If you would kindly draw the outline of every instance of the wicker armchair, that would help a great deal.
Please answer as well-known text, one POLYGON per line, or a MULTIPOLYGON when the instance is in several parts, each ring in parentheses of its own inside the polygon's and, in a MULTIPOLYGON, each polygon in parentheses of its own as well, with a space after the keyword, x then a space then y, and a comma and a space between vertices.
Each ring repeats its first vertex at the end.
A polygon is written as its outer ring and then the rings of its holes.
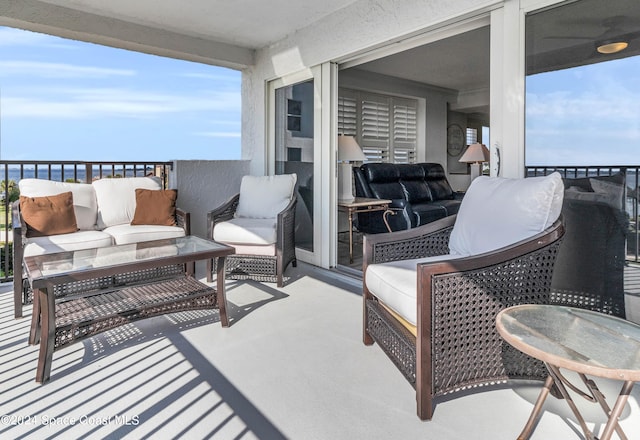
MULTIPOLYGON (((414 229, 384 234, 364 235, 363 340, 367 346, 377 342, 416 390, 417 412, 421 420, 432 419, 435 398, 478 386, 499 383, 511 378, 544 380, 548 374, 543 364, 521 353, 502 340, 495 328, 495 317, 500 310, 520 303, 549 303, 553 266, 564 231, 557 204, 552 218, 547 220, 542 231, 528 237, 476 255, 452 254, 450 239, 455 226, 464 216, 475 212, 464 208, 474 198, 475 181, 463 201, 460 213, 414 229), (402 282, 414 289, 413 306, 409 312, 393 301, 384 290, 396 289, 402 282), (386 270, 389 277, 375 277, 385 272, 380 269, 386 270)), ((492 216, 490 205, 480 216, 492 216)), ((556 195, 562 204, 562 189, 556 195)), ((493 225, 501 231, 500 225, 493 225)))
MULTIPOLYGON (((240 280, 251 279, 263 282, 276 282, 278 287, 283 287, 284 272, 290 263, 296 268, 297 262, 295 252, 295 212, 297 201, 294 191, 296 179, 295 174, 266 177, 244 176, 241 191, 225 203, 207 214, 207 236, 217 241, 233 246, 236 250, 236 254, 226 257, 226 278, 240 280), (252 213, 241 213, 241 197, 252 189, 246 182, 254 182, 253 190, 262 191, 263 197, 257 196, 265 205, 278 206, 278 202, 266 200, 278 192, 268 189, 273 178, 292 185, 283 191, 287 200, 279 202, 286 207, 270 218, 268 214, 260 215, 256 218, 247 218, 242 216, 252 213)), ((211 262, 207 270, 208 281, 211 281, 215 270, 215 262, 211 262)))

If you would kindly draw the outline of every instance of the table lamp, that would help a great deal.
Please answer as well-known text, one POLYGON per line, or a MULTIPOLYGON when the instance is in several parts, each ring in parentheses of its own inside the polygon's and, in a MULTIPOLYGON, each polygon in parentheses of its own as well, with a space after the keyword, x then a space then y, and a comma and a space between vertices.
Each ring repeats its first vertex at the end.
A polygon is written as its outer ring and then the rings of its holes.
POLYGON ((352 201, 354 198, 352 189, 353 187, 353 172, 351 162, 356 161, 362 161, 366 160, 366 157, 353 136, 338 135, 338 146, 339 176, 339 192, 338 199, 343 200, 352 201))
POLYGON ((475 144, 471 144, 460 158, 458 162, 464 162, 469 163, 470 167, 471 175, 471 182, 480 175, 480 170, 482 162, 487 162, 490 158, 490 154, 488 148, 484 144, 476 143, 475 144))

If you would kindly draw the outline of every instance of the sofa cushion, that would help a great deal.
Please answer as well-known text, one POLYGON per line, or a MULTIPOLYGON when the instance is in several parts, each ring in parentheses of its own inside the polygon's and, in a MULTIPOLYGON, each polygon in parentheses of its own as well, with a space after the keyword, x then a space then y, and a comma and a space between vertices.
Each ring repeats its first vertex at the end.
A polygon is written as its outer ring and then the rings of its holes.
POLYGON ((462 258, 462 256, 441 255, 437 256, 368 265, 366 270, 365 277, 365 284, 369 290, 373 294, 386 305, 413 325, 417 325, 417 264, 462 258))
POLYGON ((98 210, 95 191, 91 184, 59 182, 43 179, 28 178, 19 180, 18 186, 21 195, 28 197, 37 197, 54 195, 70 191, 73 193, 73 206, 76 219, 77 227, 82 230, 90 230, 95 229, 98 210))
POLYGON ((122 224, 130 224, 134 216, 136 204, 135 193, 135 189, 140 188, 155 190, 161 190, 161 180, 155 177, 130 177, 126 178, 105 178, 92 182, 95 191, 98 209, 97 220, 97 225, 99 229, 122 224))
POLYGON ((214 230, 213 239, 220 242, 234 244, 261 245, 267 245, 276 243, 276 219, 235 218, 228 221, 222 222, 215 225, 214 230))
POLYGON ((108 227, 102 231, 108 234, 113 238, 114 244, 118 245, 123 244, 137 243, 147 241, 181 237, 186 234, 183 228, 176 226, 146 225, 139 225, 121 224, 108 227))
POLYGON ((135 190, 136 200, 136 209, 130 225, 151 225, 176 226, 176 221, 175 216, 176 210, 177 190, 151 190, 138 188, 135 190))
POLYGON ((50 196, 32 197, 20 196, 20 211, 23 219, 26 225, 26 237, 36 237, 72 233, 78 230, 73 207, 73 195, 70 191, 59 194, 50 196))
POLYGON ((415 221, 413 224, 414 227, 426 224, 437 220, 446 217, 448 214, 446 208, 437 202, 429 202, 425 203, 421 203, 412 205, 412 210, 415 217, 415 221))
POLYGON ((40 255, 58 252, 79 250, 111 246, 113 242, 111 236, 102 231, 92 230, 89 231, 81 230, 70 234, 54 235, 43 237, 35 237, 27 239, 24 246, 24 257, 29 256, 40 255))
POLYGON ((430 189, 434 201, 435 200, 451 199, 454 198, 454 193, 448 181, 443 167, 438 163, 421 163, 420 165, 424 170, 425 176, 425 180, 430 189))
POLYGON ((413 164, 400 164, 402 165, 397 165, 400 176, 400 182, 404 189, 406 199, 413 204, 415 203, 428 202, 433 200, 431 192, 425 180, 424 170, 421 166, 413 164))
POLYGON ((264 176, 244 176, 241 182, 239 203, 235 215, 236 217, 251 218, 276 218, 278 214, 285 209, 292 199, 297 178, 296 174, 282 174, 284 175, 264 176))
POLYGON ((451 254, 464 255, 475 255, 494 250, 520 241, 545 230, 557 220, 561 211, 564 192, 564 187, 560 174, 556 172, 548 176, 519 179, 495 178, 480 176, 473 181, 462 201, 455 224, 450 237, 449 245, 451 254))

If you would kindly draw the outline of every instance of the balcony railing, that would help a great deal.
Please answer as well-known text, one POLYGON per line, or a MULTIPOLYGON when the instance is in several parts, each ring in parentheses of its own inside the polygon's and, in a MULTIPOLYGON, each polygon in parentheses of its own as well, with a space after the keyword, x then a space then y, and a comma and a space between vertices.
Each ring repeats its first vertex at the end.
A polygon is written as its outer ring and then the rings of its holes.
POLYGON ((621 174, 624 178, 624 190, 625 210, 628 220, 628 225, 626 233, 627 241, 626 257, 627 261, 640 262, 639 254, 640 250, 640 217, 638 209, 638 201, 640 181, 640 166, 632 165, 611 166, 531 166, 525 167, 525 172, 527 177, 531 177, 547 175, 555 171, 559 172, 563 178, 581 178, 601 176, 609 176, 617 174, 621 174))
POLYGON ((167 187, 169 174, 174 162, 148 161, 122 162, 89 162, 67 161, 0 161, 0 195, 4 211, 0 213, 0 282, 12 281, 13 267, 12 238, 10 204, 19 197, 18 188, 18 182, 25 178, 37 178, 65 182, 82 182, 89 183, 96 179, 114 177, 158 176, 162 181, 163 187, 167 187))

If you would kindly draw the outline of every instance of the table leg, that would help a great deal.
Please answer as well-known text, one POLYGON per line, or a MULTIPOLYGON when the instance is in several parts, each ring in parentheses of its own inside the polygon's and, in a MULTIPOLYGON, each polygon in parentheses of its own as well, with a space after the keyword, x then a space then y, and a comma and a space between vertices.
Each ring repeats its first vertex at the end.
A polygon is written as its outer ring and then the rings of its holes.
POLYGON ((229 324, 226 307, 225 279, 225 257, 218 257, 217 266, 217 283, 216 296, 218 304, 221 323, 222 327, 229 327, 229 324))
POLYGON ((55 299, 53 294, 48 294, 45 289, 34 290, 34 294, 37 293, 40 298, 41 322, 41 337, 38 362, 36 374, 36 381, 42 383, 48 381, 50 377, 51 366, 55 342, 55 299))
POLYGON ((609 440, 615 429, 621 439, 627 439, 618 423, 618 420, 623 410, 634 384, 634 381, 625 381, 612 411, 608 414, 609 418, 600 440, 609 440))
POLYGON ((554 383, 553 376, 549 375, 546 380, 536 402, 533 410, 523 430, 518 437, 517 440, 527 440, 532 433, 533 429, 537 422, 540 416, 543 405, 554 383))
POLYGON ((353 210, 349 208, 348 212, 349 234, 349 262, 353 264, 353 210))
POLYGON ((38 289, 33 289, 33 305, 31 323, 30 333, 28 342, 31 346, 39 343, 40 339, 41 312, 39 291, 38 289))

